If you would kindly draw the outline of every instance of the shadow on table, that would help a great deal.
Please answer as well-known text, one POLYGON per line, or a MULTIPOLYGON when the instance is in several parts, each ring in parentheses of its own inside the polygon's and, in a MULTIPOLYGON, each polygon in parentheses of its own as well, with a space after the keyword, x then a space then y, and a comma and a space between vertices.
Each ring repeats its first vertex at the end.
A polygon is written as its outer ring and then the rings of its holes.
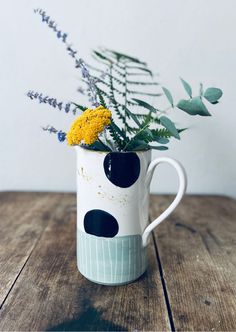
MULTIPOLYGON (((82 306, 84 309, 79 316, 75 319, 67 320, 57 325, 47 328, 46 331, 129 331, 125 328, 112 322, 112 321, 107 320, 102 317, 102 312, 93 307, 92 302, 88 299, 83 299, 82 306)), ((147 271, 145 271, 142 276, 140 276, 135 282, 143 282, 143 280, 147 278, 147 271)), ((153 274, 153 268, 149 268, 149 275, 153 274)), ((134 282, 130 283, 134 285, 134 282)))
POLYGON ((102 313, 98 311, 90 305, 89 305, 87 309, 81 313, 81 314, 78 318, 70 320, 68 320, 57 325, 49 328, 45 331, 99 331, 103 331, 107 330, 114 331, 128 331, 122 327, 102 318, 102 313))

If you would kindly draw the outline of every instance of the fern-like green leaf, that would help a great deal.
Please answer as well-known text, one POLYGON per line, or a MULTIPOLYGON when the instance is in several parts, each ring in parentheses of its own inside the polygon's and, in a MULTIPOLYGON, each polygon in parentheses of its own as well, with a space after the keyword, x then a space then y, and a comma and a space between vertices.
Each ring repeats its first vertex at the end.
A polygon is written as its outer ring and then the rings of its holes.
POLYGON ((152 149, 160 150, 161 151, 168 150, 168 147, 164 146, 152 146, 150 145, 148 146, 152 149))
POLYGON ((100 104, 105 108, 107 108, 107 106, 104 98, 103 97, 103 96, 100 89, 98 88, 97 87, 97 92, 99 99, 100 104))
MULTIPOLYGON (((150 79, 146 81, 142 78, 144 75, 153 76, 152 71, 147 67, 146 63, 135 58, 111 50, 103 49, 99 49, 98 51, 94 51, 95 59, 99 61, 105 68, 101 71, 94 67, 93 69, 101 73, 101 77, 97 81, 98 90, 100 95, 99 99, 101 103, 106 104, 115 112, 118 119, 121 123, 121 126, 116 124, 113 119, 109 129, 110 133, 116 145, 120 149, 128 149, 140 147, 140 142, 143 141, 147 143, 153 141, 152 133, 149 127, 151 123, 159 124, 160 120, 155 116, 151 116, 150 107, 147 107, 148 103, 137 103, 138 97, 147 96, 157 97, 162 94, 158 93, 159 92, 144 90, 146 91, 138 91, 135 89, 129 88, 128 85, 141 86, 145 86, 149 87, 158 85, 158 82, 150 82, 150 79), (133 108, 141 107, 139 106, 146 108, 150 113, 139 115, 137 111, 133 113, 133 108), (133 95, 137 96, 136 100, 131 99, 133 95), (135 75, 138 78, 134 80, 131 77, 135 75), (128 132, 130 138, 126 137, 128 132)), ((156 109, 154 109, 156 114, 156 109)))
POLYGON ((88 107, 83 106, 73 102, 72 105, 73 103, 76 107, 77 108, 84 112, 88 107))
POLYGON ((156 86, 160 84, 157 82, 149 82, 135 81, 131 81, 127 80, 127 83, 131 85, 136 85, 151 86, 156 86))
POLYGON ((132 70, 135 69, 135 70, 139 70, 143 71, 147 73, 152 77, 153 76, 152 71, 145 67, 133 66, 127 66, 127 68, 132 70))
POLYGON ((115 124, 113 120, 111 120, 111 122, 109 126, 108 125, 108 129, 110 133, 110 134, 114 141, 118 149, 121 150, 125 147, 124 146, 128 144, 129 143, 129 139, 125 136, 124 132, 115 124))
POLYGON ((127 92, 131 94, 142 95, 140 96, 145 96, 158 97, 163 95, 160 93, 153 93, 145 92, 130 90, 127 89, 127 92))
POLYGON ((177 128, 176 128, 174 123, 168 118, 166 116, 162 116, 161 118, 160 116, 160 121, 162 125, 163 126, 170 132, 172 136, 173 136, 177 139, 181 139, 180 138, 177 128))
POLYGON ((151 129, 153 136, 156 137, 170 138, 172 136, 170 132, 166 129, 163 128, 159 129, 151 129))
POLYGON ((139 99, 133 98, 134 101, 137 102, 138 105, 147 109, 152 112, 156 113, 157 109, 153 107, 153 106, 148 103, 144 101, 139 99))
MULTIPOLYGON (((100 80, 99 78, 98 83, 100 83, 104 85, 109 88, 110 88, 110 84, 105 81, 101 79, 100 80)), ((124 92, 119 90, 120 89, 118 89, 114 87, 113 86, 113 91, 114 91, 120 95, 123 96, 124 94, 124 92)))
POLYGON ((94 49, 93 54, 99 58, 100 59, 104 61, 108 61, 110 64, 111 60, 100 52, 95 50, 94 49))
POLYGON ((125 109, 125 110, 129 118, 130 118, 136 123, 138 127, 141 127, 141 124, 138 119, 135 115, 135 114, 130 111, 126 106, 125 109))
POLYGON ((117 59, 117 61, 123 60, 132 62, 137 63, 142 65, 146 65, 146 63, 142 61, 141 62, 138 58, 130 56, 131 55, 126 55, 126 54, 115 51, 108 49, 104 50, 106 51, 112 55, 117 59))

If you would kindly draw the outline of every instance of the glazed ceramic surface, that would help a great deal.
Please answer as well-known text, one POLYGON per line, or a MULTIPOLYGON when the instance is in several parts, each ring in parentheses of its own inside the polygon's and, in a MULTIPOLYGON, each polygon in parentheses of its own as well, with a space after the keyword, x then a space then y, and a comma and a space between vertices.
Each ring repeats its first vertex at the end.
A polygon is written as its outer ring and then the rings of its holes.
POLYGON ((79 271, 88 279, 95 282, 108 285, 116 285, 131 282, 143 274, 147 267, 146 248, 150 232, 155 227, 169 215, 179 203, 185 191, 186 179, 182 166, 174 160, 169 158, 158 158, 151 162, 151 151, 131 152, 96 152, 76 146, 77 158, 77 262, 79 271), (149 189, 152 175, 156 166, 164 161, 174 166, 179 176, 180 184, 178 193, 175 199, 166 211, 149 225, 148 221, 149 189))

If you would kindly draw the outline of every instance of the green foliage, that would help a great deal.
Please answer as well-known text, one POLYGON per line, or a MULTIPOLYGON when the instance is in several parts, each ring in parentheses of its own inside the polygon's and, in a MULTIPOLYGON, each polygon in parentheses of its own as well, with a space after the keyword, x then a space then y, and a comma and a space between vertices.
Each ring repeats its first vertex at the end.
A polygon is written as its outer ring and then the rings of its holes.
MULTIPOLYGON (((75 61, 75 67, 80 69, 82 73, 82 82, 86 84, 86 88, 81 87, 80 92, 87 95, 91 103, 95 106, 101 105, 105 108, 112 110, 112 118, 110 123, 101 133, 96 142, 86 147, 96 150, 115 151, 136 151, 150 149, 164 150, 169 149, 164 145, 169 143, 170 138, 180 139, 180 133, 186 129, 178 129, 172 121, 168 117, 163 115, 171 108, 161 110, 154 106, 144 99, 148 97, 156 98, 162 95, 157 89, 159 83, 154 79, 155 75, 145 62, 135 57, 106 48, 94 50, 92 54, 93 58, 99 63, 99 67, 90 65, 78 56, 78 52, 67 42, 67 35, 58 30, 56 24, 48 17, 42 9, 36 10, 41 16, 44 22, 56 32, 58 38, 62 40, 69 54, 75 61)), ((166 87, 161 87, 172 109, 178 108, 190 115, 211 116, 203 101, 204 99, 213 105, 218 103, 223 94, 221 89, 213 87, 209 87, 204 92, 202 83, 200 85, 199 94, 193 97, 192 88, 184 79, 180 78, 183 86, 190 99, 182 99, 174 106, 174 99, 171 93, 166 87)), ((88 108, 76 103, 58 103, 56 99, 29 91, 28 96, 32 99, 38 99, 40 103, 46 103, 61 110, 64 108, 67 114, 70 110, 71 104, 75 104, 72 111, 75 115, 77 110, 85 111, 88 108)), ((49 126, 43 129, 51 133, 58 134, 59 141, 63 141, 66 137, 66 133, 49 126)))
POLYGON ((218 103, 218 100, 222 97, 223 93, 221 89, 210 87, 212 88, 209 88, 205 91, 203 95, 210 103, 214 104, 218 103))
POLYGON ((204 84, 200 83, 199 92, 200 97, 204 96, 203 95, 203 85, 204 84))
POLYGON ((124 109, 127 116, 133 120, 138 127, 138 129, 141 125, 141 123, 139 121, 137 116, 133 113, 125 106, 124 105, 124 109))
POLYGON ((162 88, 162 89, 165 95, 170 103, 172 107, 174 107, 174 103, 173 98, 170 92, 167 88, 163 87, 162 88))
POLYGON ((180 78, 181 81, 185 90, 189 96, 191 99, 192 97, 192 88, 191 87, 184 79, 180 78))
POLYGON ((202 96, 212 104, 217 104, 220 98, 222 97, 223 93, 221 89, 210 87, 212 88, 208 88, 204 93, 202 82, 200 85, 199 94, 200 95, 192 98, 192 90, 190 86, 187 82, 182 79, 181 80, 183 85, 190 98, 189 100, 183 100, 185 99, 180 100, 177 104, 177 108, 178 108, 191 115, 209 116, 211 115, 202 100, 202 96))
POLYGON ((97 94, 99 99, 100 105, 101 105, 105 108, 107 108, 105 100, 103 96, 103 94, 101 90, 97 88, 97 94))
MULTIPOLYGON (((96 81, 97 94, 99 103, 105 107, 113 111, 113 119, 108 129, 112 143, 107 138, 102 140, 102 144, 107 144, 108 149, 123 151, 137 151, 149 149, 156 149, 162 151, 169 149, 166 145, 172 137, 180 140, 180 133, 186 129, 178 129, 168 116, 164 115, 162 111, 148 102, 144 97, 151 97, 156 98, 162 95, 156 88, 160 85, 153 79, 154 75, 145 62, 126 54, 107 49, 93 50, 93 57, 99 63, 99 67, 93 66, 89 66, 92 78, 96 81)), ((181 99, 175 106, 173 97, 170 91, 166 87, 162 87, 163 92, 172 108, 180 109, 190 115, 211 116, 202 99, 204 98, 212 104, 217 104, 222 95, 222 90, 215 88, 208 88, 204 93, 202 84, 200 84, 199 95, 193 97, 192 87, 184 79, 180 78, 183 87, 190 99, 181 99)), ((101 147, 101 143, 97 143, 96 148, 101 147)), ((83 106, 78 107, 83 110, 83 106)))
POLYGON ((100 141, 97 141, 93 143, 94 144, 89 145, 89 149, 91 149, 97 151, 110 151, 112 150, 100 141))
POLYGON ((131 147, 133 152, 134 151, 138 151, 149 150, 150 146, 144 141, 138 140, 137 139, 131 147))
POLYGON ((73 103, 76 107, 77 108, 84 112, 87 108, 87 107, 80 105, 76 103, 73 103))
POLYGON ((159 83, 154 81, 148 81, 143 79, 143 74, 148 75, 152 78, 153 74, 151 70, 147 67, 146 63, 138 59, 125 54, 110 50, 104 49, 97 51, 93 51, 93 56, 94 54, 96 60, 101 63, 104 69, 99 69, 90 66, 93 70, 98 71, 102 74, 104 74, 104 78, 95 77, 98 81, 97 85, 103 90, 105 86, 108 94, 106 98, 109 98, 112 90, 114 95, 113 101, 119 102, 118 101, 117 95, 123 95, 123 101, 118 103, 117 102, 119 108, 121 112, 125 113, 125 110, 122 110, 122 105, 137 106, 136 103, 132 102, 132 95, 137 95, 137 99, 139 99, 138 96, 150 96, 157 97, 161 94, 155 92, 147 91, 140 91, 134 87, 140 86, 155 87, 159 83), (134 75, 138 78, 134 80, 130 77, 134 75))
POLYGON ((111 137, 116 146, 118 151, 122 151, 122 149, 124 145, 123 146, 123 141, 122 141, 117 133, 113 128, 113 126, 109 126, 108 129, 111 137))
POLYGON ((124 134, 120 128, 115 124, 113 120, 111 120, 111 124, 109 125, 108 129, 113 140, 116 145, 117 149, 120 151, 122 151, 124 147, 128 144, 129 140, 124 134))
POLYGON ((169 143, 169 139, 168 139, 164 137, 159 137, 155 139, 157 140, 156 141, 161 144, 165 144, 169 143))
POLYGON ((137 102, 138 105, 143 107, 149 110, 150 111, 155 113, 157 110, 157 109, 153 107, 153 106, 146 102, 145 101, 134 98, 132 99, 136 102, 137 102))
POLYGON ((180 100, 177 105, 178 108, 182 110, 191 115, 197 115, 206 116, 210 116, 210 114, 202 101, 201 97, 197 96, 199 97, 195 97, 189 100, 180 100))
POLYGON ((171 134, 171 135, 177 139, 181 139, 180 138, 178 131, 175 126, 173 122, 168 118, 166 116, 162 116, 161 118, 160 116, 160 122, 171 134))
POLYGON ((95 56, 96 56, 101 59, 106 61, 111 62, 107 57, 98 51, 94 50, 93 52, 95 56))
POLYGON ((153 129, 151 130, 153 135, 156 138, 154 139, 161 138, 171 138, 172 135, 171 134, 168 130, 164 128, 159 128, 161 129, 153 129))
POLYGON ((161 151, 168 150, 168 147, 164 146, 148 146, 152 149, 161 150, 161 151))

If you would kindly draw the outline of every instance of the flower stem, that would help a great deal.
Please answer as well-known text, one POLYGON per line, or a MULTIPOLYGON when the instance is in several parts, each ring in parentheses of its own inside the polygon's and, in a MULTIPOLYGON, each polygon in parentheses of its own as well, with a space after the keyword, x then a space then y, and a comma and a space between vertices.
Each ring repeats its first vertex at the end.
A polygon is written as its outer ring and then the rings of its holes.
POLYGON ((108 151, 106 150, 112 151, 112 149, 103 143, 103 142, 99 137, 98 140, 104 147, 106 151, 108 151))
POLYGON ((131 139, 125 146, 123 150, 124 152, 130 144, 130 142, 131 144, 133 140, 144 130, 151 124, 149 123, 148 123, 138 131, 131 139))

